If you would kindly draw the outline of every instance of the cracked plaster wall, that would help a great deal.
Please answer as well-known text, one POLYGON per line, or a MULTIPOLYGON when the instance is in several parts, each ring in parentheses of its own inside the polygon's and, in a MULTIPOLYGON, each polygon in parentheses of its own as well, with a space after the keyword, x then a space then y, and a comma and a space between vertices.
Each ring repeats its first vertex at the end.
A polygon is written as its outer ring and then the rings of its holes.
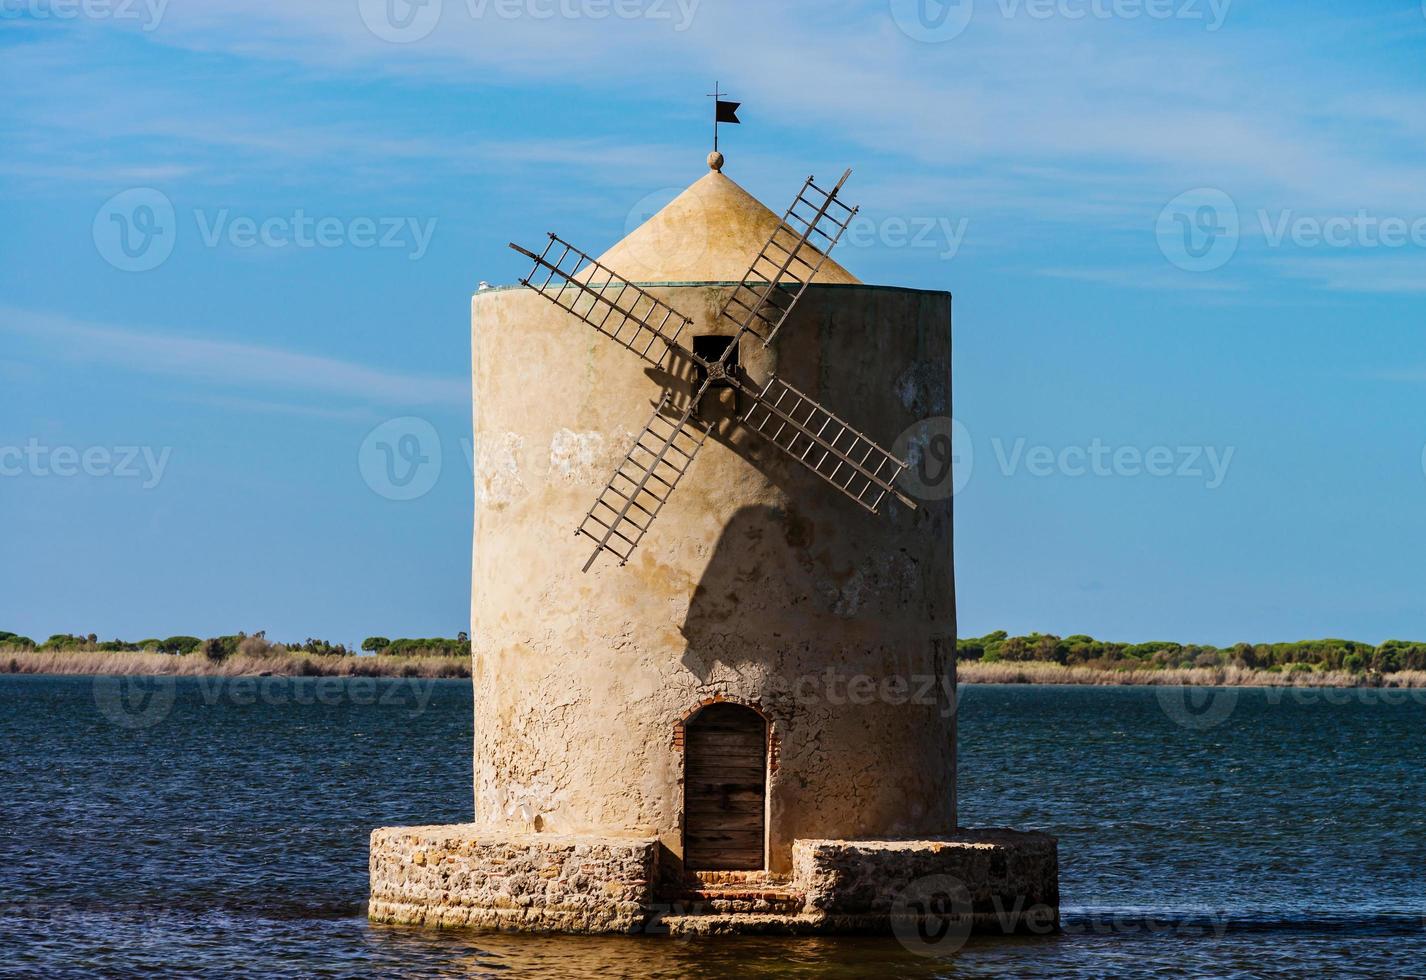
MULTIPOLYGON (((676 859, 681 853, 682 756, 672 743, 675 726, 701 699, 718 695, 761 706, 780 738, 782 758, 769 784, 769 862, 774 871, 790 868, 793 838, 916 837, 954 829, 953 598, 950 500, 924 501, 916 513, 893 501, 877 516, 866 513, 756 435, 722 421, 625 568, 605 555, 587 575, 580 570, 594 543, 573 532, 666 387, 686 396, 685 370, 670 378, 526 289, 478 292, 472 306, 476 504, 472 601, 475 707, 475 817, 478 824, 507 831, 658 836, 676 859)), ((746 338, 742 364, 760 381, 774 371, 888 448, 912 422, 950 413, 950 295, 856 286, 813 286, 771 349, 746 338)), ((716 315, 729 286, 658 286, 649 291, 695 319, 694 333, 730 333, 716 315)))

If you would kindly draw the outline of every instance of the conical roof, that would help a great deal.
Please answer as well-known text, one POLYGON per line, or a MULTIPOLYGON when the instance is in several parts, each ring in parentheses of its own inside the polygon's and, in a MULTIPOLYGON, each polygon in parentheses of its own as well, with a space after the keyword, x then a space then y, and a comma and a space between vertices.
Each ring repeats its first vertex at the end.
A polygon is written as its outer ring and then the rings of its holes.
MULTIPOLYGON (((652 283, 677 282, 742 282, 752 262, 779 224, 780 217, 716 168, 712 169, 599 257, 599 261, 629 281, 652 283)), ((813 282, 854 284, 860 281, 829 256, 815 277, 813 282)), ((709 163, 721 165, 721 158, 713 157, 709 163)))

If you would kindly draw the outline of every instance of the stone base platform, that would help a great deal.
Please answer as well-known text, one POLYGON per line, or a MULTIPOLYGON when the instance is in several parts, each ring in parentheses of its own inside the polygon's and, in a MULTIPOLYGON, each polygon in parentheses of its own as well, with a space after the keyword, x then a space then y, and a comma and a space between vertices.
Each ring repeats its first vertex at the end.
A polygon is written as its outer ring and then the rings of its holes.
POLYGON ((373 921, 443 927, 468 926, 508 930, 610 933, 642 931, 656 901, 658 839, 581 837, 546 834, 511 835, 482 830, 471 824, 376 829, 371 836, 369 861, 371 884, 369 916, 373 921))
POLYGON ((701 874, 672 885, 660 876, 658 839, 499 833, 469 825, 381 828, 371 833, 369 915, 372 921, 429 926, 585 933, 658 933, 674 935, 799 934, 860 932, 909 934, 950 928, 967 933, 1049 932, 1058 928, 1057 842, 1045 834, 1004 830, 964 830, 937 840, 795 841, 791 877, 751 873, 701 874))

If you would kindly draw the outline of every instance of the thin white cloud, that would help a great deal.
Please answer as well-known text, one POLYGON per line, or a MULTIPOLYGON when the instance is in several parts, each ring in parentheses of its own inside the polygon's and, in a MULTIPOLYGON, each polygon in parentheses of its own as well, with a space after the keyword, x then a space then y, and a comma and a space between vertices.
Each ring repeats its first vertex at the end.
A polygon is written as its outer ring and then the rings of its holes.
POLYGON ((1090 267, 1076 268, 1061 267, 1040 269, 1040 274, 1048 277, 1120 287, 1161 291, 1184 290, 1214 292, 1242 292, 1248 288, 1244 283, 1227 279, 1220 275, 1197 273, 1168 269, 1152 270, 1130 267, 1090 267))
POLYGON ((290 402, 231 396, 187 394, 180 397, 182 401, 207 405, 224 409, 262 415, 280 415, 338 421, 375 422, 383 419, 383 413, 367 407, 351 407, 341 408, 299 404, 290 402))
MULTIPOLYGON (((548 83, 550 65, 560 66, 550 97, 579 99, 573 80, 584 74, 612 99, 668 99, 649 89, 649 78, 683 78, 691 69, 731 77, 764 119, 894 155, 923 167, 1004 173, 1004 164, 1051 165, 1093 177, 1107 190, 1129 177, 1151 175, 1168 196, 1210 182, 1250 198, 1307 207, 1325 203, 1371 207, 1426 206, 1426 167, 1417 162, 1426 146, 1413 93, 1390 90, 1380 78, 1365 82, 1355 61, 1325 57, 1317 42, 1339 40, 1340 31, 1393 28, 1426 39, 1426 19, 1294 16, 1300 35, 1268 34, 1229 12, 1221 31, 1209 33, 1200 24, 1001 16, 999 3, 982 4, 965 34, 942 44, 917 43, 898 30, 885 4, 662 3, 670 18, 500 16, 506 5, 446 0, 438 27, 412 44, 390 44, 368 30, 354 0, 212 0, 202 5, 173 6, 155 40, 190 47, 215 47, 304 66, 307 70, 414 73, 426 82, 468 85, 475 75, 517 87, 548 83), (1369 105, 1375 129, 1419 152, 1380 152, 1380 136, 1364 130, 1357 109, 1369 105), (1343 81, 1352 82, 1353 100, 1342 100, 1343 81)), ((392 154, 423 153, 417 141, 364 133, 354 139, 389 143, 392 154)))
MULTIPOLYGON (((423 127, 419 119, 384 119, 325 105, 316 111, 302 104, 253 106, 240 98, 214 104, 202 79, 187 88, 172 86, 145 69, 99 57, 95 36, 51 30, 41 42, 9 48, 0 64, 0 82, 30 95, 5 107, 11 133, 0 172, 37 183, 168 181, 196 178, 219 184, 232 183, 235 171, 269 174, 280 160, 282 180, 311 179, 329 187, 334 180, 360 184, 420 181, 439 174, 520 174, 532 166, 576 170, 614 184, 655 180, 689 155, 655 139, 635 141, 594 134, 515 138, 494 128, 482 130, 477 116, 469 132, 457 134, 423 127)), ((254 54, 241 43, 256 27, 241 17, 211 43, 188 31, 180 35, 201 50, 231 46, 252 63, 254 54)), ((333 23, 356 17, 354 8, 330 12, 333 23)), ((345 69, 369 74, 369 65, 350 64, 345 69)), ((172 35, 141 35, 149 43, 172 35)))
MULTIPOLYGON (((1392 215, 1426 214, 1426 131, 1415 93, 1387 70, 1362 71, 1382 45, 1426 41, 1426 18, 1343 13, 1292 12, 1293 32, 1269 31, 1231 7, 1216 33, 1197 23, 1001 16, 1002 2, 982 2, 965 34, 942 44, 918 43, 897 30, 886 3, 814 2, 781 4, 660 0, 673 19, 499 15, 507 4, 443 0, 441 20, 430 35, 410 44, 389 44, 366 27, 358 0, 211 0, 172 6, 145 42, 232 55, 264 76, 286 71, 293 82, 379 75, 387 85, 451 86, 455 98, 525 99, 537 107, 564 100, 573 109, 595 97, 667 113, 687 101, 690 73, 718 74, 756 114, 757 123, 834 156, 876 155, 882 176, 862 199, 885 213, 1009 218, 1028 237, 1038 224, 1081 222, 1088 233, 1150 233, 1159 208, 1186 189, 1210 185, 1228 191, 1246 215, 1262 207, 1351 213, 1361 208, 1392 215)), ((76 152, 62 137, 134 138, 172 148, 177 166, 194 165, 224 147, 253 160, 283 159, 285 177, 372 183, 422 180, 432 172, 495 173, 517 183, 527 168, 584 169, 571 179, 581 187, 661 186, 686 168, 687 153, 660 142, 656 124, 645 139, 586 138, 543 109, 516 140, 498 132, 422 132, 419 119, 368 119, 310 118, 311 106, 299 102, 260 119, 249 109, 195 103, 203 91, 174 92, 140 70, 92 61, 92 47, 60 39, 21 49, 9 72, 17 86, 38 69, 67 88, 14 110, 33 128, 53 127, 58 145, 49 158, 58 168, 76 152)), ((734 161, 744 175, 767 164, 748 155, 734 161)))
POLYGON ((40 165, 9 161, 0 161, 0 174, 15 179, 27 179, 45 182, 62 181, 69 184, 91 184, 112 186, 116 183, 163 183, 187 178, 199 173, 199 168, 175 164, 131 164, 107 165, 102 168, 56 164, 40 165))
POLYGON ((1323 289, 1342 292, 1397 294, 1413 294, 1426 293, 1426 257, 1418 253, 1413 255, 1369 255, 1281 259, 1271 264, 1279 273, 1316 285, 1323 289))
POLYGON ((24 335, 50 348, 54 356, 110 364, 140 373, 155 374, 246 389, 262 388, 339 397, 354 403, 390 405, 468 406, 469 384, 457 378, 408 374, 373 368, 345 360, 244 343, 145 332, 119 326, 78 320, 66 316, 0 306, 0 330, 24 335))

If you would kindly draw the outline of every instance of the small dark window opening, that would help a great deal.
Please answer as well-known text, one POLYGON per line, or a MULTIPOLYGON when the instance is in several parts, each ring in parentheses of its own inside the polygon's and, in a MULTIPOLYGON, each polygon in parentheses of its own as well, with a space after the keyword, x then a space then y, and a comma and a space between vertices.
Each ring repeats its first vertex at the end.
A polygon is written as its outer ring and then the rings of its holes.
MULTIPOLYGON (((732 345, 732 351, 725 365, 725 370, 732 374, 738 366, 739 350, 733 345, 734 337, 719 335, 694 335, 693 340, 693 350, 695 354, 707 361, 717 361, 732 345)), ((696 387, 701 387, 707 379, 707 370, 701 365, 696 365, 696 387)), ((712 382, 711 389, 732 388, 732 384, 724 378, 712 382)))

